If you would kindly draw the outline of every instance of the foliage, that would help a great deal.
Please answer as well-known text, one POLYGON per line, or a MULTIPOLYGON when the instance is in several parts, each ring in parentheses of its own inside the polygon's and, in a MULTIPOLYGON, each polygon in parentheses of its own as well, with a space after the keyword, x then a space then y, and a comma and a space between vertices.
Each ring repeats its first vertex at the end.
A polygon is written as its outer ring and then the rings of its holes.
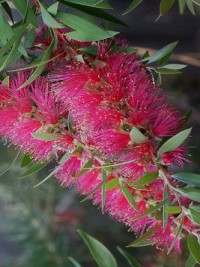
MULTIPOLYGON (((191 129, 183 130, 183 119, 174 111, 155 87, 155 83, 160 80, 161 74, 175 74, 187 66, 179 64, 169 64, 168 61, 178 42, 168 44, 150 57, 147 52, 139 59, 136 49, 117 39, 112 38, 119 32, 98 25, 94 19, 98 18, 104 26, 109 23, 125 25, 122 21, 110 14, 111 5, 105 0, 100 1, 90 0, 81 1, 71 0, 59 0, 48 6, 43 1, 35 0, 33 6, 26 0, 20 1, 14 0, 13 4, 21 18, 16 22, 12 10, 7 1, 1 1, 0 18, 0 39, 1 43, 0 56, 1 87, 0 106, 2 122, 1 135, 20 147, 25 154, 20 167, 32 166, 20 176, 23 178, 33 174, 44 167, 54 159, 58 163, 54 170, 35 186, 40 185, 54 175, 66 186, 73 186, 84 195, 100 205, 103 212, 107 211, 139 233, 143 233, 129 246, 156 244, 161 247, 169 246, 168 254, 173 247, 178 251, 181 237, 188 234, 188 247, 191 254, 189 261, 200 262, 198 257, 200 216, 199 207, 199 175, 185 172, 172 174, 171 168, 175 163, 182 167, 187 160, 184 153, 191 129), (125 88, 130 91, 121 98, 117 87, 123 79, 131 81, 125 88), (116 83, 117 78, 104 77, 104 73, 111 74, 116 69, 125 76, 116 83), (106 95, 105 90, 106 86, 116 88, 113 96, 106 95), (73 12, 63 12, 63 7, 72 8, 73 12), (59 68, 60 62, 66 67, 68 73, 59 68), (123 203, 118 213, 113 206, 123 203), (109 202, 118 192, 119 203, 114 199, 109 202), (140 86, 141 75, 145 86, 140 86), (9 68, 18 65, 23 67, 15 69, 9 68), (105 121, 97 121, 104 116, 105 110, 105 121), (28 133, 22 132, 29 128, 33 127, 28 133), (95 103, 90 107, 84 103, 95 103), (176 181, 182 182, 179 186, 175 185, 176 181), (95 100, 89 100, 92 93, 95 100), (32 158, 36 159, 37 163, 33 163, 32 158), (130 158, 128 150, 133 153, 130 158), (138 89, 133 92, 134 85, 138 89), (142 221, 145 225, 140 229, 142 221), (93 116, 87 116, 93 111, 93 116), (95 106, 98 101, 102 104, 95 106), (136 83, 131 85, 135 78, 136 83), (157 244, 158 235, 160 244, 157 244), (108 39, 112 41, 101 41, 108 39), (92 117, 96 115, 96 120, 92 117)), ((117 266, 114 258, 106 248, 92 237, 81 231, 80 234, 86 243, 98 266, 117 266), (102 264, 105 255, 108 259, 102 264)), ((200 3, 196 0, 178 0, 181 15, 187 7, 194 14, 194 6, 200 3)), ((176 1, 160 0, 160 17, 172 8, 176 1)), ((48 264, 58 264, 64 260, 57 258, 52 240, 49 245, 54 253, 48 264)), ((128 13, 144 2, 133 0, 124 14, 128 13)), ((119 250, 130 263, 137 264, 126 252, 119 250)), ((79 266, 78 262, 71 258, 72 265, 79 266)), ((31 264, 39 266, 32 257, 31 264)), ((41 250, 41 255, 48 253, 41 250)), ((10 168, 12 163, 2 174, 10 168)))

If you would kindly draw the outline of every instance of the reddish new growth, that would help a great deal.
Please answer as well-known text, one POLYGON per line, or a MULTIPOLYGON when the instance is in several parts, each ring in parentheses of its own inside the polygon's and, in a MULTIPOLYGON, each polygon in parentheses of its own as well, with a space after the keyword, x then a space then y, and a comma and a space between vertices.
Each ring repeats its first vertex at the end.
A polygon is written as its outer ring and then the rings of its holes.
MULTIPOLYGON (((104 41, 94 45, 98 51, 96 56, 82 55, 85 60, 79 61, 68 46, 69 40, 63 45, 63 36, 60 30, 58 38, 58 49, 54 51, 52 56, 63 54, 47 67, 47 75, 36 79, 32 84, 21 87, 31 74, 30 72, 19 71, 17 75, 11 74, 9 85, 1 82, 0 93, 0 134, 19 147, 23 153, 28 153, 38 161, 49 160, 53 155, 59 159, 63 153, 67 153, 66 159, 58 164, 55 175, 63 186, 72 186, 81 194, 91 197, 94 203, 98 205, 115 219, 128 225, 138 236, 148 231, 147 242, 153 244, 162 249, 168 247, 174 242, 174 249, 180 252, 180 240, 183 234, 174 240, 178 228, 182 220, 184 233, 191 232, 197 235, 199 228, 181 212, 177 214, 170 213, 164 223, 161 214, 166 203, 171 201, 174 206, 183 205, 183 212, 192 202, 172 190, 173 184, 171 165, 177 164, 183 167, 185 159, 184 155, 185 147, 179 147, 172 152, 164 153, 159 157, 158 152, 160 143, 163 137, 170 137, 176 134, 181 130, 182 122, 179 112, 168 103, 166 97, 160 89, 156 86, 152 75, 136 53, 128 54, 116 50, 112 45, 114 41, 104 41), (147 173, 155 173, 157 178, 142 187, 133 184, 147 173), (143 141, 139 141, 129 134, 134 127, 145 137, 143 141), (158 208, 148 214, 147 209, 155 207, 160 204, 158 208), (169 196, 168 199, 164 199, 164 187, 169 196)), ((43 40, 39 34, 35 47, 45 48, 50 42, 49 38, 43 40)), ((90 44, 72 43, 73 49, 90 44)), ((120 41, 115 41, 116 46, 126 46, 120 41)))

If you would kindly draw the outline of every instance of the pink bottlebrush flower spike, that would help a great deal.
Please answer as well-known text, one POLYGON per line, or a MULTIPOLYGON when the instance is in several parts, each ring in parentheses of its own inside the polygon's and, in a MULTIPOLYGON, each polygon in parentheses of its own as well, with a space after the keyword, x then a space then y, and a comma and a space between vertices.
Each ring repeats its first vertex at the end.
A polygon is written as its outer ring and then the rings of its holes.
MULTIPOLYGON (((0 85, 0 134, 21 148, 22 152, 28 153, 39 161, 50 160, 53 156, 57 158, 62 154, 66 153, 66 159, 59 163, 55 171, 55 175, 62 186, 73 187, 81 194, 89 197, 113 218, 126 224, 138 235, 142 235, 147 231, 147 242, 153 244, 162 249, 172 246, 179 253, 181 236, 190 232, 193 228, 198 237, 199 228, 185 211, 192 204, 192 200, 179 194, 173 187, 172 166, 176 164, 184 167, 186 146, 181 144, 170 150, 160 151, 162 138, 169 138, 178 133, 182 127, 182 122, 179 112, 168 104, 166 96, 155 84, 152 75, 136 53, 128 54, 116 50, 110 41, 99 42, 97 46, 98 52, 96 56, 85 56, 85 62, 79 62, 70 49, 65 50, 70 40, 62 44, 62 30, 57 31, 59 44, 57 54, 61 50, 71 57, 69 62, 61 58, 61 62, 55 60, 48 69, 48 76, 41 78, 37 78, 32 84, 17 90, 30 76, 30 72, 20 72, 16 75, 12 75, 10 85, 6 86, 0 85), (167 205, 173 206, 176 212, 169 212, 167 221, 163 223, 163 219, 159 215, 164 212, 167 205), (177 228, 181 223, 184 233, 176 237, 177 228), (131 132, 134 127, 136 136, 131 137, 131 132)), ((38 32, 35 45, 47 46, 51 40, 47 34, 47 39, 41 38, 41 32, 38 32)), ((79 42, 73 45, 79 47, 91 45, 79 42)), ((117 40, 116 45, 126 46, 125 42, 117 40)))

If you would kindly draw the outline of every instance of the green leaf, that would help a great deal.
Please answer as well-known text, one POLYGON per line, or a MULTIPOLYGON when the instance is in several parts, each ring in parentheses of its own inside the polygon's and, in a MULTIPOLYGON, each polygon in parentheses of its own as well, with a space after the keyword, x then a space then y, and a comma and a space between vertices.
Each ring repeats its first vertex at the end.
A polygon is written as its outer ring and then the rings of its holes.
POLYGON ((21 37, 19 37, 14 44, 10 52, 4 61, 4 63, 2 64, 0 68, 0 73, 3 70, 12 63, 13 59, 14 57, 15 59, 15 56, 18 58, 22 55, 17 51, 21 41, 21 37))
POLYGON ((58 140, 58 139, 61 135, 62 134, 52 133, 33 133, 32 136, 33 138, 44 141, 48 141, 46 142, 51 141, 58 140))
POLYGON ((179 70, 184 68, 188 65, 178 64, 166 64, 168 65, 164 65, 160 67, 155 68, 155 70, 157 73, 164 74, 177 74, 181 72, 179 70))
POLYGON ((70 3, 86 6, 100 8, 108 9, 112 9, 112 8, 107 1, 103 0, 99 1, 93 0, 80 0, 82 1, 78 0, 65 0, 61 2, 65 2, 70 3))
POLYGON ((191 206, 190 208, 200 213, 200 205, 193 205, 195 206, 191 206))
POLYGON ((14 24, 14 22, 12 14, 12 9, 11 11, 10 7, 6 1, 4 2, 1 3, 1 4, 4 9, 10 18, 13 24, 14 24))
POLYGON ((98 47, 96 46, 86 46, 88 47, 79 48, 78 50, 85 52, 88 54, 95 55, 95 57, 98 53, 98 47))
POLYGON ((123 194, 128 202, 134 209, 135 210, 137 211, 138 209, 137 205, 133 196, 131 192, 128 187, 124 184, 121 185, 121 189, 123 193, 123 194))
POLYGON ((184 217, 183 217, 181 221, 179 226, 178 226, 176 230, 176 234, 172 243, 171 244, 171 245, 167 253, 168 255, 170 253, 174 246, 178 238, 182 232, 183 227, 184 217))
POLYGON ((187 65, 179 64, 166 64, 168 65, 164 65, 159 68, 163 68, 173 70, 179 70, 184 68, 188 66, 187 65))
POLYGON ((39 186, 51 178, 57 171, 57 169, 54 169, 53 171, 40 182, 34 186, 34 188, 39 186))
POLYGON ((25 172, 19 177, 22 178, 23 178, 33 174, 37 172, 43 168, 49 163, 46 162, 44 163, 37 163, 32 166, 25 172))
POLYGON ((194 5, 192 0, 186 0, 186 3, 188 8, 193 15, 195 15, 194 5))
POLYGON ((194 187, 194 188, 187 187, 189 188, 175 188, 174 186, 174 190, 175 190, 181 194, 182 195, 194 201, 200 202, 200 188, 196 187, 198 188, 194 187))
POLYGON ((178 0, 179 4, 179 10, 181 15, 183 15, 183 14, 185 10, 186 4, 186 0, 178 0))
MULTIPOLYGON (((192 219, 192 220, 195 224, 200 225, 200 210, 197 211, 195 208, 195 206, 191 206, 189 209, 191 214, 190 219, 192 219)), ((199 207, 200 207, 200 206, 196 206, 199 207)))
POLYGON ((144 1, 142 0, 133 0, 131 3, 122 15, 126 15, 127 14, 133 10, 144 1))
POLYGON ((105 204, 106 196, 106 188, 107 174, 105 170, 103 168, 102 171, 102 183, 103 181, 102 186, 102 192, 101 190, 102 202, 101 200, 102 206, 101 208, 103 213, 105 204))
POLYGON ((167 226, 168 222, 168 217, 169 217, 168 213, 165 212, 165 208, 169 205, 169 199, 168 186, 166 185, 164 186, 163 195, 163 200, 166 199, 168 199, 168 201, 164 204, 163 209, 163 229, 165 230, 167 226))
POLYGON ((175 74, 179 74, 182 72, 178 70, 168 69, 167 69, 160 67, 156 68, 154 68, 155 72, 159 74, 171 74, 169 75, 175 74))
POLYGON ((117 187, 118 185, 119 187, 119 179, 117 178, 115 178, 111 180, 106 183, 106 190, 108 191, 113 189, 117 187))
MULTIPOLYGON (((41 65, 39 65, 36 69, 24 84, 19 87, 18 89, 20 89, 26 86, 31 83, 42 73, 45 68, 45 65, 43 64, 41 65)), ((46 50, 43 54, 42 56, 41 63, 46 62, 50 57, 52 50, 54 46, 54 39, 52 35, 52 41, 48 48, 46 50)))
POLYGON ((81 266, 76 260, 71 257, 68 258, 73 265, 75 267, 81 267, 81 266))
POLYGON ((129 253, 123 249, 119 247, 117 247, 118 250, 127 261, 131 267, 141 267, 141 266, 133 256, 129 253))
POLYGON ((107 0, 103 0, 99 1, 95 4, 93 5, 97 8, 108 9, 113 9, 113 7, 109 4, 107 0))
POLYGON ((58 22, 52 17, 50 13, 48 13, 48 12, 42 4, 38 1, 40 5, 41 11, 43 22, 47 25, 52 28, 63 28, 63 25, 58 22))
POLYGON ((5 45, 10 38, 14 35, 14 31, 13 30, 7 21, 4 17, 0 9, 0 26, 1 24, 0 31, 0 39, 4 45, 5 45))
POLYGON ((20 151, 18 151, 18 152, 14 159, 4 171, 0 173, 0 176, 4 175, 6 172, 10 170, 10 167, 11 169, 13 165, 14 165, 20 154, 20 151))
POLYGON ((118 34, 118 32, 105 30, 99 27, 93 23, 86 20, 87 19, 82 18, 79 16, 71 14, 67 14, 60 12, 58 12, 58 16, 57 17, 62 23, 71 28, 76 30, 66 34, 69 37, 76 40, 83 41, 96 41, 106 39, 118 34))
POLYGON ((182 208, 179 206, 169 206, 165 207, 165 212, 167 213, 178 214, 182 212, 182 208))
POLYGON ((21 164, 21 168, 23 168, 29 164, 32 160, 32 158, 28 155, 30 154, 25 154, 22 160, 21 164))
POLYGON ((187 111, 182 118, 183 125, 184 124, 186 124, 190 118, 192 114, 193 110, 194 109, 191 109, 187 111))
POLYGON ((146 240, 146 239, 155 233, 158 229, 158 227, 154 227, 156 228, 152 228, 144 233, 144 234, 135 240, 130 244, 126 247, 136 247, 140 246, 141 243, 144 244, 142 243, 147 242, 147 246, 149 244, 146 240))
POLYGON ((135 186, 146 185, 151 183, 157 179, 159 174, 157 170, 156 172, 148 173, 146 174, 131 185, 135 186))
POLYGON ((115 17, 108 13, 103 10, 102 11, 99 7, 87 6, 81 5, 80 2, 76 4, 65 0, 59 0, 59 2, 60 2, 81 11, 93 16, 97 17, 110 22, 124 26, 127 26, 127 24, 115 17))
POLYGON ((100 190, 101 186, 102 188, 103 182, 99 183, 86 197, 82 200, 80 201, 83 202, 86 200, 90 199, 93 195, 94 194, 98 191, 99 188, 100 190))
POLYGON ((56 16, 57 15, 58 7, 59 3, 57 2, 53 3, 52 5, 47 8, 47 10, 51 15, 56 16))
POLYGON ((189 173, 183 172, 184 173, 179 173, 173 174, 173 177, 178 180, 187 184, 188 184, 200 187, 200 174, 189 173))
POLYGON ((159 149, 158 154, 162 154, 164 153, 173 151, 181 145, 187 138, 191 132, 192 128, 191 128, 184 130, 167 140, 159 149))
POLYGON ((145 136, 140 130, 135 127, 133 127, 130 132, 130 137, 133 142, 138 143, 144 143, 146 141, 146 137, 145 136))
POLYGON ((196 261, 192 255, 190 254, 187 260, 185 267, 195 267, 196 263, 196 261))
MULTIPOLYGON (((35 67, 43 66, 50 62, 55 60, 57 58, 64 54, 66 52, 62 52, 62 53, 55 56, 56 57, 52 57, 48 60, 40 62, 42 61, 40 61, 37 63, 35 63, 36 60, 31 64, 25 67, 21 68, 13 69, 9 70, 9 72, 16 72, 25 70, 30 69, 37 68, 35 67)), ((38 56, 37 60, 37 62, 39 58, 38 56)), ((42 60, 42 57, 41 58, 42 60)))
POLYGON ((89 171, 90 170, 92 169, 94 160, 93 159, 94 158, 89 159, 88 161, 83 167, 77 175, 75 175, 74 179, 75 177, 75 179, 78 178, 89 171))
POLYGON ((0 57, 2 57, 15 43, 15 41, 16 43, 18 39, 22 37, 22 35, 26 32, 28 25, 29 24, 25 24, 23 25, 18 28, 17 29, 16 33, 12 36, 0 50, 0 57))
POLYGON ((94 259, 99 267, 117 267, 117 264, 115 259, 109 250, 101 243, 96 239, 86 233, 81 230, 78 230, 78 232, 88 247, 94 259))
POLYGON ((7 76, 3 79, 2 84, 8 86, 9 86, 10 81, 10 77, 8 76, 7 76))
POLYGON ((175 2, 175 0, 161 0, 160 5, 160 12, 159 16, 163 16, 165 14, 171 9, 175 2))
POLYGON ((160 202, 156 205, 154 206, 152 206, 149 208, 143 213, 139 215, 134 218, 133 217, 133 221, 137 220, 143 217, 153 213, 155 212, 164 206, 164 204, 168 202, 168 199, 166 199, 160 202))
POLYGON ((194 258, 196 261, 196 262, 200 264, 200 245, 198 241, 197 237, 191 234, 189 234, 188 237, 187 242, 189 250, 191 254, 194 258))
POLYGON ((128 47, 120 46, 114 46, 116 45, 112 46, 113 49, 119 52, 125 52, 126 54, 130 54, 138 52, 138 49, 133 47, 127 46, 128 47))
POLYGON ((174 42, 166 46, 159 50, 153 55, 145 58, 144 60, 147 61, 148 59, 148 63, 152 63, 156 61, 160 60, 166 56, 167 55, 171 54, 174 49, 178 43, 178 41, 177 41, 175 42, 174 42))
POLYGON ((37 18, 36 17, 36 13, 35 15, 33 11, 30 7, 30 5, 28 0, 12 0, 13 5, 14 4, 16 8, 19 12, 24 18, 24 22, 26 21, 30 23, 37 28, 38 26, 37 18))

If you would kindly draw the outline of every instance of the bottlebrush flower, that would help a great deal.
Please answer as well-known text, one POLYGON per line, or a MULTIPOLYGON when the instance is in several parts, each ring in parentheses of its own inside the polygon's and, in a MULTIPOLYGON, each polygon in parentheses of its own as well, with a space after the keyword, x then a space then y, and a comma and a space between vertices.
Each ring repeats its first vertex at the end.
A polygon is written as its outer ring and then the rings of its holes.
MULTIPOLYGON (((46 77, 36 79, 32 84, 20 89, 19 88, 31 74, 27 72, 20 72, 16 75, 12 75, 11 84, 7 87, 1 85, 0 90, 0 132, 3 136, 7 137, 25 153, 30 153, 37 160, 49 160, 54 155, 67 153, 56 168, 55 175, 62 186, 74 187, 76 191, 93 199, 94 203, 98 205, 115 219, 128 225, 137 235, 142 235, 146 230, 157 229, 148 238, 148 242, 161 248, 170 246, 174 239, 176 229, 173 214, 169 216, 166 229, 163 229, 163 223, 155 217, 166 207, 159 202, 167 203, 163 197, 171 180, 167 178, 173 173, 166 167, 177 162, 182 168, 185 160, 184 153, 185 147, 181 146, 172 151, 160 154, 159 148, 162 138, 172 136, 180 131, 182 124, 179 112, 168 104, 166 96, 155 84, 152 74, 142 62, 136 53, 128 54, 112 48, 111 42, 100 42, 96 47, 98 51, 96 56, 83 56, 83 62, 78 61, 77 57, 73 55, 67 39, 67 44, 60 44, 62 49, 70 56, 70 61, 61 60, 61 62, 55 60, 49 69, 46 77), (107 183, 115 178, 116 185, 110 189, 105 189, 107 183), (147 183, 137 186, 133 184, 141 179, 147 179, 147 183), (136 129, 140 137, 130 135, 132 129, 136 129), (156 209, 152 212, 148 212, 151 207, 156 209), (101 199, 104 194, 105 199, 101 199), (54 137, 49 139, 45 137, 54 137)), ((177 194, 171 193, 168 200, 177 205, 182 202, 187 208, 191 201, 188 202, 181 197, 181 202, 177 198, 177 194)), ((43 42, 38 35, 37 41, 46 47, 50 41, 49 37, 43 42)), ((175 249, 180 252, 180 237, 175 241, 175 249)), ((185 232, 189 226, 182 224, 185 232)), ((64 37, 59 29, 59 38, 64 37)), ((79 43, 78 48, 86 44, 79 43)), ((167 194, 171 192, 168 187, 167 194)))

